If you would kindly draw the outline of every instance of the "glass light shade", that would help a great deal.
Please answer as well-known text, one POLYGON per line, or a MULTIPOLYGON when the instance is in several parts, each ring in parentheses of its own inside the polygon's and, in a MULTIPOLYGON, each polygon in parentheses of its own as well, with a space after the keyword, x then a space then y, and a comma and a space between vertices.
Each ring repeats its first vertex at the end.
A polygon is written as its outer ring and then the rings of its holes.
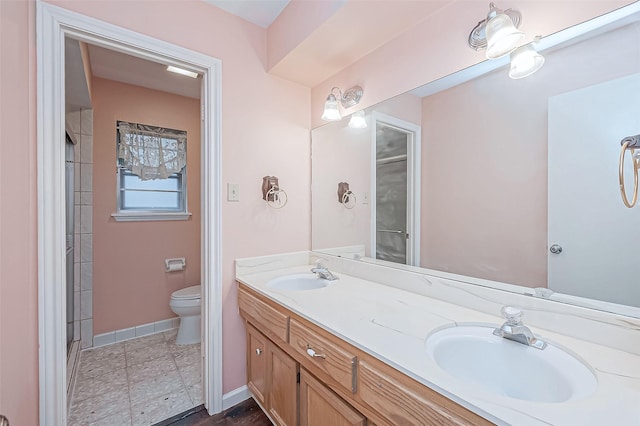
POLYGON ((534 73, 542 67, 546 59, 536 51, 532 44, 528 44, 513 51, 510 57, 511 64, 509 74, 510 78, 515 79, 520 79, 529 76, 534 73))
POLYGON ((496 59, 506 55, 513 51, 524 38, 524 33, 518 30, 509 16, 503 13, 499 13, 488 21, 485 28, 487 42, 486 57, 489 59, 496 59))
POLYGON ((325 104, 323 113, 320 119, 327 121, 336 121, 341 119, 340 113, 338 107, 338 103, 334 95, 330 94, 327 98, 325 104))
POLYGON ((365 118, 365 114, 363 110, 353 113, 349 122, 348 126, 352 128, 359 128, 359 129, 367 127, 367 123, 365 118))

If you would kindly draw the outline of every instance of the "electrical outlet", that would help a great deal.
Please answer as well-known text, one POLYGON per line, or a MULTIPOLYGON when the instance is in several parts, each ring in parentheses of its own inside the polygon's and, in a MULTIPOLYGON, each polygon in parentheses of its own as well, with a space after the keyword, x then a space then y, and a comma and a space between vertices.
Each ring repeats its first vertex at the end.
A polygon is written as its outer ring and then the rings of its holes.
POLYGON ((230 201, 239 201, 239 185, 237 184, 228 183, 227 186, 227 200, 230 201))

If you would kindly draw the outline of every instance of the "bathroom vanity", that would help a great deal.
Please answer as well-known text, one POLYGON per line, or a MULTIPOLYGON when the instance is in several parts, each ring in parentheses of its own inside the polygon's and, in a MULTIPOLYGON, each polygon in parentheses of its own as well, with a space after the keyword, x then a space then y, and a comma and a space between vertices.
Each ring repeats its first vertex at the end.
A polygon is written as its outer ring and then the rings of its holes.
POLYGON ((247 285, 239 283, 238 300, 241 315, 247 322, 247 361, 248 387, 258 402, 277 425, 298 425, 298 409, 300 425, 323 424, 339 425, 392 424, 490 424, 492 423, 423 385, 283 306, 270 300, 247 285))
MULTIPOLYGON (((499 394, 447 374, 427 353, 426 340, 437 331, 461 325, 498 327, 504 320, 499 316, 500 305, 514 302, 515 295, 490 289, 473 289, 473 299, 482 300, 471 308, 463 298, 448 301, 427 296, 425 291, 411 291, 422 286, 450 298, 452 293, 469 296, 463 285, 440 278, 337 258, 323 259, 339 279, 308 290, 270 285, 280 277, 312 275, 309 271, 319 255, 306 253, 237 260, 236 269, 239 311, 247 326, 247 380, 249 390, 275 424, 286 425, 512 424, 633 425, 640 421, 640 355, 584 340, 531 326, 536 336, 569 353, 586 366, 597 382, 593 391, 567 396, 566 401, 536 400, 499 394)), ((539 304, 535 308, 524 303, 525 321, 540 322, 536 314, 548 308, 539 304)), ((522 357, 522 365, 505 375, 517 377, 520 371, 535 369, 522 357)), ((554 321, 563 321, 563 313, 553 312, 554 321)), ((577 328, 584 319, 577 316, 572 321, 577 328)), ((611 321, 612 330, 618 327, 611 321)), ((530 385, 523 381, 523 389, 530 385)))

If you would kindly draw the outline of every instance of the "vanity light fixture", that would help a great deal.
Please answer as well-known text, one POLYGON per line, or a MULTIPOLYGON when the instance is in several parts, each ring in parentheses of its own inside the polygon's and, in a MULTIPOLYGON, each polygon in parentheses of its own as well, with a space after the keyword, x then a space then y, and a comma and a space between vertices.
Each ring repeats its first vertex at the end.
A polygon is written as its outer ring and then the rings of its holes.
POLYGON ((543 66, 545 59, 542 55, 538 53, 533 44, 540 40, 540 37, 536 37, 534 41, 528 44, 522 46, 514 50, 510 55, 510 66, 509 77, 513 79, 519 79, 530 76, 537 71, 543 66))
POLYGON ((341 117, 338 106, 338 99, 344 109, 346 109, 357 105, 362 97, 363 93, 363 88, 359 86, 355 86, 348 89, 343 93, 338 87, 333 87, 330 92, 326 100, 324 110, 321 119, 327 121, 336 121, 341 119, 341 117), (337 99, 333 92, 337 90, 338 94, 338 98, 337 99))
POLYGON ((494 3, 490 3, 488 16, 476 25, 471 32, 468 39, 469 46, 475 50, 486 49, 486 57, 489 59, 496 59, 506 55, 515 50, 518 45, 525 37, 524 33, 518 30, 521 20, 521 16, 520 12, 511 9, 503 10, 497 8, 494 3))
POLYGON ((349 122, 348 125, 351 128, 356 128, 358 129, 367 128, 367 122, 366 122, 364 110, 360 110, 352 114, 349 122))
POLYGON ((173 72, 179 74, 191 77, 192 78, 196 78, 198 77, 198 73, 173 66, 167 66, 167 71, 173 72))

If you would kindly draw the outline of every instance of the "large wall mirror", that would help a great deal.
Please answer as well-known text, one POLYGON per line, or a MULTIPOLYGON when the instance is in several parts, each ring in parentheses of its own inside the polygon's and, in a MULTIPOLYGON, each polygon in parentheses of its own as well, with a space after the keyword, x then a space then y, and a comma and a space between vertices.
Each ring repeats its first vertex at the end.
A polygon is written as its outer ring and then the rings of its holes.
MULTIPOLYGON (((312 247, 316 251, 404 268, 426 268, 430 272, 472 283, 490 286, 640 318, 640 207, 628 208, 622 203, 618 172, 622 138, 640 133, 640 8, 637 3, 542 39, 538 46, 547 61, 537 73, 519 80, 509 79, 507 62, 488 61, 365 109, 366 128, 349 128, 349 116, 312 130, 312 247), (349 183, 349 196, 337 195, 339 183, 349 183)), ((624 173, 629 193, 633 187, 632 160, 627 157, 624 173)))

